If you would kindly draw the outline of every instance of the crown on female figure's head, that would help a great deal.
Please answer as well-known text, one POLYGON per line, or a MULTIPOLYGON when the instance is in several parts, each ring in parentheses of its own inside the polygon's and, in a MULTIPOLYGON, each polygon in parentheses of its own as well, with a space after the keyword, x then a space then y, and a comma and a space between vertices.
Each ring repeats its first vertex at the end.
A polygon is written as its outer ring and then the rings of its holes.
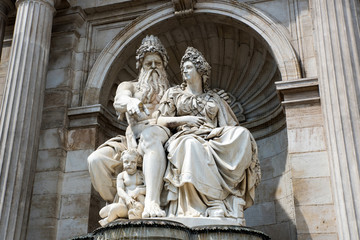
POLYGON ((186 50, 184 55, 181 60, 180 67, 183 72, 183 64, 187 61, 189 61, 193 63, 196 69, 199 73, 202 76, 206 75, 209 79, 211 72, 211 67, 207 61, 205 59, 202 53, 198 50, 193 47, 188 47, 186 50))
POLYGON ((159 39, 159 38, 153 35, 149 35, 151 36, 147 36, 143 39, 141 44, 139 48, 137 49, 136 54, 136 67, 137 69, 141 68, 142 64, 142 62, 147 52, 148 53, 158 53, 161 57, 165 68, 167 66, 169 58, 165 48, 159 39))

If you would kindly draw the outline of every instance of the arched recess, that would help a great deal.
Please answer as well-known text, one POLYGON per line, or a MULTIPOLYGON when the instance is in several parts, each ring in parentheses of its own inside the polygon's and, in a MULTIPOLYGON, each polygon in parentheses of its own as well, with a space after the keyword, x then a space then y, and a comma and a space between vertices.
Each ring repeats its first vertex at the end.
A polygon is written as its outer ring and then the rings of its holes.
POLYGON ((234 96, 232 107, 244 126, 250 129, 257 138, 262 138, 279 130, 285 125, 285 121, 280 102, 276 95, 274 81, 288 81, 301 78, 301 72, 295 52, 287 38, 271 19, 250 5, 233 1, 218 1, 200 0, 195 4, 194 11, 191 15, 181 17, 175 16, 172 3, 165 4, 148 12, 135 20, 121 31, 105 48, 98 58, 89 74, 81 105, 86 106, 100 103, 113 112, 111 105, 117 85, 122 81, 128 81, 134 79, 137 74, 135 67, 135 51, 140 44, 142 38, 149 34, 158 35, 168 51, 170 58, 168 70, 169 79, 174 85, 181 82, 179 71, 179 61, 187 46, 193 46, 202 51, 212 66, 212 88, 218 87, 224 89, 234 96))

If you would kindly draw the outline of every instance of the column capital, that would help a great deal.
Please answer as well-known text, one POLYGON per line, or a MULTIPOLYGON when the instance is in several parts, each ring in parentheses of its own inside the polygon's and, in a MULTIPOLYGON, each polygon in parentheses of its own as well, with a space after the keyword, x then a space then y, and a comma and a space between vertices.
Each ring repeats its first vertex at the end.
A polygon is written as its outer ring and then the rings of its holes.
POLYGON ((50 6, 54 8, 55 4, 58 1, 56 0, 16 0, 16 7, 18 8, 21 3, 30 3, 32 2, 37 3, 35 2, 45 4, 50 6))
MULTIPOLYGON (((23 2, 37 2, 41 3, 46 4, 56 9, 59 9, 68 8, 70 5, 67 0, 16 0, 16 7, 17 7, 23 2)), ((9 0, 4 0, 7 1, 11 1, 9 0)), ((15 0, 14 1, 15 3, 15 0)))

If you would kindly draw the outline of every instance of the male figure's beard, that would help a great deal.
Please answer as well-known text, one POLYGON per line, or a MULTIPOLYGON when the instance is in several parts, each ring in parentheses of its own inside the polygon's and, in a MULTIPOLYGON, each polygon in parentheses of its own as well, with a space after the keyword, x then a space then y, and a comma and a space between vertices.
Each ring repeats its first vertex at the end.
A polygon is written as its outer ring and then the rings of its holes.
POLYGON ((167 77, 166 71, 164 69, 158 70, 160 69, 154 69, 146 70, 143 68, 141 68, 139 76, 138 81, 137 87, 138 91, 142 92, 141 98, 140 100, 144 103, 153 103, 157 98, 157 101, 160 101, 165 92, 169 87, 170 86, 167 77))

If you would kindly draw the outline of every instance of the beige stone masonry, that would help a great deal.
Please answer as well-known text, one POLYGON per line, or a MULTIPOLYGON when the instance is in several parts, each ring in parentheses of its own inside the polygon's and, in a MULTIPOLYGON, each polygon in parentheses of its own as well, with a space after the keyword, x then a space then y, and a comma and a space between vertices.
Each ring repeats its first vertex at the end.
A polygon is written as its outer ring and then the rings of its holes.
POLYGON ((360 2, 356 0, 326 0, 312 0, 312 11, 316 42, 315 49, 317 53, 317 66, 319 70, 319 83, 322 103, 321 105, 324 117, 326 137, 329 154, 330 170, 334 191, 334 199, 338 230, 340 239, 360 239, 360 147, 360 85, 360 38, 359 17, 360 2))
POLYGON ((285 82, 277 82, 276 85, 282 99, 282 103, 285 108, 288 129, 289 151, 289 159, 291 168, 292 184, 294 194, 296 226, 297 230, 297 238, 299 239, 316 234, 320 237, 331 232, 336 238, 336 229, 333 199, 333 189, 330 179, 328 155, 323 125, 323 121, 318 86, 318 82, 316 78, 306 78, 293 81, 285 82))

